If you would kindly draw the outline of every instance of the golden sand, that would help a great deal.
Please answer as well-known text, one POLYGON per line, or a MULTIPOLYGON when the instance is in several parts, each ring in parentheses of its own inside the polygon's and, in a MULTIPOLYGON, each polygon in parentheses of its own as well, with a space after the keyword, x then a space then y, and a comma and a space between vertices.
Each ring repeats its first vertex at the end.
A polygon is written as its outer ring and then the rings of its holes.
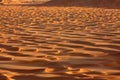
POLYGON ((0 6, 0 80, 120 80, 120 23, 120 9, 114 9, 92 8, 70 7, 50 7, 18 6, 0 6))

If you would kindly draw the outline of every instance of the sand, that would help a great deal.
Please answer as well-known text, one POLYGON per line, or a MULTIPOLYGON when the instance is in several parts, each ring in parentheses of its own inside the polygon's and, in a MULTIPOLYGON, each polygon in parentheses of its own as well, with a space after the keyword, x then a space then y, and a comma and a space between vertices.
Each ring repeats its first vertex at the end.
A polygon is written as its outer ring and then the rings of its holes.
POLYGON ((93 8, 71 7, 50 7, 18 6, 0 6, 0 80, 120 80, 120 9, 113 9, 93 8))

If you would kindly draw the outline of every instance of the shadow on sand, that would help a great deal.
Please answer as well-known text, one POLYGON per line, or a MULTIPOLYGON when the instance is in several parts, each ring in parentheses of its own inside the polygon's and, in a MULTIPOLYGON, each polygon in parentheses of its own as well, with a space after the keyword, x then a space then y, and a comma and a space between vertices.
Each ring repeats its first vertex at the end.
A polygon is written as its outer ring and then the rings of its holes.
POLYGON ((103 8, 111 8, 115 9, 113 8, 120 9, 120 5, 118 4, 120 4, 120 0, 52 0, 50 1, 49 1, 43 4, 40 5, 45 6, 66 6, 64 7, 70 6, 83 7, 90 7, 103 8))
POLYGON ((16 6, 45 6, 49 7, 53 6, 62 7, 85 7, 96 8, 100 8, 115 9, 120 9, 120 4, 119 6, 120 0, 51 0, 45 3, 35 4, 9 4, 8 7, 9 5, 16 6))

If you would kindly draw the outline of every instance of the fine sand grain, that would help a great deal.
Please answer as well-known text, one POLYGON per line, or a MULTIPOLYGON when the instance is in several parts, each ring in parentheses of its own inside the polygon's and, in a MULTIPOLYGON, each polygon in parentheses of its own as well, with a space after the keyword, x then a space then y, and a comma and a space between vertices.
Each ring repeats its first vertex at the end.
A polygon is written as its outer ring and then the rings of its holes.
POLYGON ((120 9, 111 9, 93 8, 71 7, 49 7, 19 6, 0 6, 0 80, 120 80, 120 9))

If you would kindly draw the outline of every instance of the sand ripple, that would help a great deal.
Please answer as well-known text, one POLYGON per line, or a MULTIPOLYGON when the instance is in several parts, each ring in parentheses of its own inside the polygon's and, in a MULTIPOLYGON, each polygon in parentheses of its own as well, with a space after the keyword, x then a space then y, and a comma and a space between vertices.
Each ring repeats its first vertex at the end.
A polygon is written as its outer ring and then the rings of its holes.
MULTIPOLYGON (((116 20, 116 24, 113 20, 113 22, 108 22, 103 20, 100 22, 92 22, 90 23, 84 22, 80 25, 79 23, 74 25, 70 23, 64 24, 65 25, 57 24, 51 24, 43 23, 35 25, 25 23, 16 25, 16 21, 14 25, 11 25, 9 22, 4 25, 2 23, 4 23, 4 20, 2 19, 0 29, 0 80, 54 80, 119 80, 120 78, 120 59, 119 61, 120 55, 120 26, 117 22, 118 17, 116 20)), ((50 10, 46 8, 41 9, 37 10, 37 9, 32 7, 33 11, 29 9, 30 10, 29 12, 25 11, 25 13, 28 13, 36 11, 38 12, 39 10, 42 11, 39 13, 45 12, 44 15, 45 15, 47 10, 49 11, 50 10)), ((88 9, 88 15, 85 15, 87 9, 84 9, 78 8, 79 12, 83 9, 83 16, 88 16, 88 18, 90 18, 89 14, 92 9, 88 9)), ((53 11, 57 10, 61 11, 61 9, 65 12, 64 8, 59 8, 53 8, 53 11)), ((26 21, 26 17, 23 15, 24 16, 20 18, 24 21, 22 22, 26 21)), ((12 8, 13 12, 16 9, 22 11, 21 8, 12 8)), ((106 10, 104 11, 108 13, 114 11, 112 10, 106 10)), ((79 15, 78 13, 74 14, 74 8, 70 10, 73 11, 74 15, 79 15)), ((120 11, 115 9, 116 13, 114 14, 120 13, 120 11)), ((35 19, 40 16, 40 15, 35 14, 35 19)), ((97 17, 101 18, 98 14, 94 16, 97 17)), ((102 14, 102 18, 104 16, 105 17, 107 15, 102 14)), ((74 17, 73 15, 73 19, 78 20, 74 17)), ((52 17, 54 14, 50 13, 52 17)), ((17 13, 20 17, 21 14, 17 13)), ((98 10, 99 12, 99 9, 95 9, 96 11, 98 10)), ((83 18, 83 20, 86 20, 86 18, 83 18)), ((31 18, 28 14, 24 14, 27 15, 31 18)), ((22 8, 23 10, 24 12, 24 8, 22 8)), ((4 11, 3 9, 0 10, 4 11)), ((58 16, 57 12, 56 15, 58 16)), ((34 22, 37 23, 37 21, 34 22)))

